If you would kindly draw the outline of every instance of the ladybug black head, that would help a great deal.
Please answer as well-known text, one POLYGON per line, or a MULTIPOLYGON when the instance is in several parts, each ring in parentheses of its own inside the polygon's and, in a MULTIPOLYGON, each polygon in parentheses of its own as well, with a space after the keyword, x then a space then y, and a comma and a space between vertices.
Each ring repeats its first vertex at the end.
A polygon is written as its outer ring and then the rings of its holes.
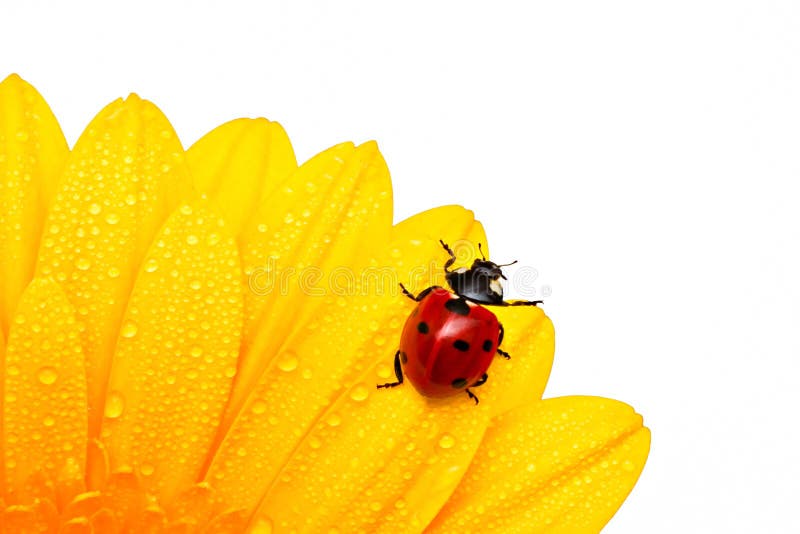
POLYGON ((447 282, 455 293, 473 302, 484 304, 503 304, 503 289, 500 279, 506 279, 500 267, 513 264, 499 265, 484 258, 474 260, 470 268, 461 268, 451 271, 445 267, 447 282))

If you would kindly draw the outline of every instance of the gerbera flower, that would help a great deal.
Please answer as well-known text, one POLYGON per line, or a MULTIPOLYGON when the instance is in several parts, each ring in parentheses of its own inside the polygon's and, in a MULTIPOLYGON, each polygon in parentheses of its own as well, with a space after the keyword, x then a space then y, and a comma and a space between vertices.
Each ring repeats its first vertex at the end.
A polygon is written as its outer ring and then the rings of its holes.
POLYGON ((392 378, 392 359, 402 324, 412 305, 396 289, 401 280, 417 291, 431 284, 445 261, 437 240, 454 243, 461 265, 469 264, 486 237, 470 211, 454 206, 435 208, 393 226, 390 175, 375 143, 335 145, 299 167, 283 128, 262 118, 224 123, 185 152, 170 124, 154 105, 133 95, 111 103, 91 122, 71 152, 47 104, 33 88, 15 75, 0 83, 0 353, 3 359, 1 451, 2 525, 6 532, 329 532, 598 531, 616 511, 638 478, 649 449, 649 433, 630 406, 592 396, 540 400, 553 359, 553 326, 540 308, 496 309, 507 330, 504 345, 514 358, 494 365, 477 407, 465 395, 439 401, 422 397, 411 386, 379 391, 374 386, 392 378))

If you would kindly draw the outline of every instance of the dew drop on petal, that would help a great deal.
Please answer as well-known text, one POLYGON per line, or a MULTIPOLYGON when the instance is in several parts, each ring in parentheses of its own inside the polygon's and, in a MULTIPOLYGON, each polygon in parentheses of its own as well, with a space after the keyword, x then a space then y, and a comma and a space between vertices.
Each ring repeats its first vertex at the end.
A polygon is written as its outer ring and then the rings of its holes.
POLYGON ((48 427, 52 427, 55 423, 55 419, 52 415, 48 415, 44 417, 42 422, 44 426, 48 427))
POLYGON ((95 215, 96 215, 100 213, 102 208, 99 204, 95 203, 94 203, 90 205, 89 210, 90 214, 95 215))
POLYGON ((439 447, 444 449, 448 449, 453 447, 455 443, 455 439, 450 433, 444 433, 441 437, 438 443, 439 447))
POLYGON ((261 400, 256 400, 253 404, 251 408, 252 413, 258 415, 262 414, 266 412, 268 407, 267 403, 261 400))
POLYGON ((360 384, 355 386, 350 393, 350 397, 355 401, 361 402, 367 399, 369 395, 369 390, 364 384, 360 384))
POLYGON ((157 270, 158 268, 158 264, 156 260, 152 258, 148 259, 144 266, 144 270, 149 273, 151 273, 157 270))
POLYGON ((199 241, 198 237, 193 234, 191 234, 187 236, 186 240, 187 244, 192 245, 196 245, 199 241))
POLYGON ((42 384, 47 385, 52 385, 58 379, 58 374, 56 370, 52 367, 47 366, 39 369, 37 375, 38 379, 42 384))
POLYGON ((329 426, 334 427, 338 426, 340 425, 342 421, 341 417, 337 414, 336 415, 335 413, 328 416, 326 421, 329 426))
POLYGON ((139 467, 139 469, 140 473, 144 476, 149 476, 153 474, 155 470, 155 468, 152 464, 148 463, 142 463, 139 467))
POLYGON ((124 408, 124 398, 117 392, 111 392, 108 396, 105 406, 104 413, 105 416, 112 419, 120 417, 122 415, 124 408))
POLYGON ((120 269, 116 267, 110 267, 107 272, 108 276, 113 279, 119 277, 121 273, 120 269))
POLYGON ((289 372, 293 371, 297 368, 298 364, 298 359, 296 355, 293 351, 285 351, 279 355, 277 365, 279 369, 285 372, 289 372))
POLYGON ((138 331, 138 328, 136 324, 130 321, 127 321, 121 330, 121 335, 126 338, 131 338, 135 336, 138 331))
POLYGON ((253 525, 251 531, 252 534, 272 534, 273 530, 273 523, 270 519, 265 517, 261 517, 256 520, 253 525))
POLYGON ((315 437, 311 437, 310 439, 309 437, 309 446, 313 449, 318 449, 321 447, 322 443, 320 439, 315 437))
POLYGON ((106 215, 105 219, 108 224, 114 225, 118 223, 120 219, 119 215, 115 213, 110 213, 106 215))
POLYGON ((91 262, 89 259, 85 258, 79 258, 75 260, 75 267, 80 270, 84 270, 82 271, 88 270, 91 266, 91 262))

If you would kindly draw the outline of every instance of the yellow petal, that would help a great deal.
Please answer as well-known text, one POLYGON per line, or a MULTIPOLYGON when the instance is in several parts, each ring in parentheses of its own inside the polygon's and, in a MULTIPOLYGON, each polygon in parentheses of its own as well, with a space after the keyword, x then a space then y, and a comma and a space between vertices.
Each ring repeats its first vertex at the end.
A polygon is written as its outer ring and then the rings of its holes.
POLYGON ((35 482, 32 477, 50 481, 60 480, 80 491, 86 454, 87 418, 86 380, 75 312, 62 290, 52 280, 38 279, 32 282, 23 294, 11 327, 5 365, 5 402, 3 406, 3 425, 6 502, 28 504, 38 498, 51 497, 52 491, 35 482))
POLYGON ((245 229, 241 237, 241 252, 249 289, 245 294, 245 344, 234 389, 222 429, 226 429, 240 408, 247 395, 267 367, 273 365, 280 348, 292 342, 287 336, 308 317, 313 317, 322 301, 319 294, 328 292, 328 283, 337 275, 358 272, 374 249, 387 241, 391 226, 391 185, 387 167, 375 143, 371 142, 357 147, 349 143, 336 146, 311 159, 267 198, 245 229))
POLYGON ((189 487, 197 478, 224 407, 236 369, 242 322, 241 270, 234 238, 225 235, 224 220, 206 208, 185 204, 168 219, 145 259, 129 302, 116 348, 109 384, 101 437, 109 451, 112 472, 130 467, 140 476, 143 486, 163 502, 169 502, 179 489, 189 487))
POLYGON ((21 294, 33 276, 36 254, 41 235, 43 219, 68 153, 68 147, 58 124, 46 102, 33 87, 16 75, 11 75, 0 83, 0 335, 7 334, 10 320, 21 294))
POLYGON ((609 399, 576 396, 544 400, 509 412, 495 420, 489 429, 472 466, 453 495, 426 532, 435 533, 463 532, 477 525, 488 531, 509 532, 598 533, 617 510, 634 485, 645 463, 649 449, 650 433, 642 424, 642 418, 628 405, 609 399))
MULTIPOLYGON (((276 365, 265 374, 229 432, 208 473, 207 480, 229 499, 229 506, 252 508, 265 493, 262 523, 306 525, 306 518, 293 501, 301 491, 294 483, 308 489, 303 501, 320 505, 311 530, 327 522, 345 521, 340 527, 365 524, 387 506, 392 506, 413 485, 430 486, 432 481, 439 490, 424 498, 429 520, 457 482, 488 421, 488 410, 477 408, 468 398, 448 400, 429 416, 429 404, 410 387, 377 391, 375 386, 393 377, 393 358, 400 329, 413 304, 400 293, 396 283, 416 271, 419 284, 431 281, 426 266, 435 266, 430 273, 439 271, 448 257, 437 242, 399 229, 362 278, 358 278, 353 296, 328 295, 318 297, 321 302, 317 316, 296 334, 295 341, 279 355, 276 365), (363 489, 373 487, 374 502, 359 507, 360 515, 351 513, 348 502, 363 489), (451 444, 445 434, 453 424, 460 433, 457 444, 451 444), (429 456, 443 459, 435 467, 427 464, 429 456)), ((467 210, 447 208, 448 218, 435 209, 417 216, 428 223, 419 225, 452 242, 471 236, 482 240, 486 236, 467 210)))
POLYGON ((38 275, 52 277, 61 284, 78 313, 78 318, 84 328, 83 346, 86 357, 90 415, 90 436, 97 435, 110 362, 122 314, 139 265, 155 234, 190 186, 182 149, 175 133, 165 117, 153 104, 132 95, 124 101, 118 99, 101 111, 81 136, 69 158, 45 225, 37 269, 38 275))
POLYGON ((205 194, 223 214, 232 233, 238 235, 264 197, 297 168, 294 152, 285 131, 279 124, 265 119, 237 119, 217 127, 195 143, 187 152, 187 161, 197 190, 205 194))
POLYGON ((492 418, 519 406, 541 399, 552 367, 555 347, 555 335, 552 323, 541 307, 512 307, 506 308, 492 307, 491 311, 495 313, 505 330, 501 348, 509 353, 512 359, 508 360, 498 357, 488 373, 490 378, 485 385, 480 387, 481 397, 497 399, 492 404, 492 418))

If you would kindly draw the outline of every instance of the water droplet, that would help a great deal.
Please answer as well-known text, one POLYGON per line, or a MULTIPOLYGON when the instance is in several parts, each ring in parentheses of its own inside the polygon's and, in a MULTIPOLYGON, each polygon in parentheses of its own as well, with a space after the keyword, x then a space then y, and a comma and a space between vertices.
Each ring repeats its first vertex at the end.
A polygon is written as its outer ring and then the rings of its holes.
POLYGON ((91 262, 89 259, 85 258, 78 258, 75 262, 75 267, 80 270, 88 270, 91 266, 91 262))
POLYGON ((329 415, 326 421, 329 426, 334 427, 338 426, 340 425, 342 421, 341 417, 337 414, 333 414, 329 415))
POLYGON ((119 268, 114 267, 110 267, 107 272, 109 278, 117 278, 120 276, 121 272, 119 268))
POLYGON ((120 219, 119 215, 115 213, 110 213, 106 215, 105 219, 108 224, 114 225, 118 223, 120 219))
POLYGON ((17 314, 14 319, 15 323, 19 325, 21 325, 25 323, 25 316, 21 314, 17 314))
POLYGON ((140 473, 144 476, 149 476, 153 474, 155 470, 155 468, 152 464, 148 463, 142 463, 139 468, 140 473))
POLYGON ((195 235, 191 234, 187 236, 186 241, 189 245, 195 245, 199 242, 199 238, 195 235))
POLYGON ((149 273, 151 273, 157 270, 158 268, 158 264, 156 260, 151 258, 152 259, 148 259, 144 266, 144 270, 149 273))
POLYGON ((256 400, 251 407, 252 413, 259 415, 265 413, 267 410, 268 406, 266 402, 260 400, 256 400))
POLYGON ((190 352, 191 356, 197 358, 201 356, 203 352, 203 348, 199 346, 195 346, 191 348, 190 352))
POLYGON ((396 500, 394 504, 395 508, 400 509, 406 508, 407 504, 405 500, 401 498, 401 499, 396 500))
POLYGON ((298 365, 298 359, 296 355, 293 351, 286 351, 279 355, 277 365, 279 369, 285 372, 290 372, 296 369, 298 365))
POLYGON ((630 472, 634 470, 635 469, 635 465, 629 460, 625 460, 622 464, 622 468, 626 471, 630 472))
POLYGON ((263 223, 262 223, 257 226, 257 228, 258 232, 263 233, 265 233, 267 230, 267 225, 263 223))
POLYGON ((382 506, 383 505, 379 502, 375 501, 370 504, 370 509, 375 512, 379 512, 381 510, 382 506))
POLYGON ((273 530, 273 523, 270 519, 265 517, 261 517, 256 520, 252 527, 251 534, 272 534, 273 530))
POLYGON ((190 215, 194 212, 193 211, 191 206, 187 204, 183 204, 179 209, 182 214, 186 215, 190 215))
POLYGON ((29 138, 29 137, 28 133, 24 130, 20 130, 16 132, 16 139, 21 142, 26 142, 29 138))
POLYGON ((108 397, 105 405, 104 414, 107 418, 114 419, 119 417, 122 415, 124 408, 124 399, 120 393, 116 392, 112 392, 108 397))
POLYGON ((44 417, 42 422, 44 426, 48 427, 52 427, 55 423, 55 419, 53 416, 49 415, 44 417))
POLYGON ((243 447, 241 447, 237 449, 237 454, 239 457, 243 457, 247 455, 247 452, 245 448, 243 447))
POLYGON ((18 376, 20 373, 20 368, 14 365, 9 365, 6 369, 7 374, 10 376, 18 376))
POLYGON ((52 367, 46 366, 39 369, 37 376, 39 380, 42 384, 49 385, 53 384, 58 378, 58 374, 56 370, 52 367))
POLYGON ((96 215, 100 213, 102 208, 99 204, 95 203, 94 203, 90 205, 89 210, 90 214, 95 215, 96 215))
POLYGON ((438 443, 439 446, 444 449, 448 449, 453 447, 455 443, 455 439, 450 433, 444 433, 441 437, 438 443))
POLYGON ((292 213, 287 213, 284 218, 284 222, 287 224, 290 224, 294 222, 294 217, 292 213))
POLYGON ((126 338, 131 338, 135 336, 138 332, 138 328, 136 324, 131 321, 127 321, 121 330, 121 335, 126 338))
POLYGON ((360 402, 365 400, 368 398, 370 390, 363 384, 358 384, 360 385, 355 386, 350 393, 350 397, 354 400, 360 402))

